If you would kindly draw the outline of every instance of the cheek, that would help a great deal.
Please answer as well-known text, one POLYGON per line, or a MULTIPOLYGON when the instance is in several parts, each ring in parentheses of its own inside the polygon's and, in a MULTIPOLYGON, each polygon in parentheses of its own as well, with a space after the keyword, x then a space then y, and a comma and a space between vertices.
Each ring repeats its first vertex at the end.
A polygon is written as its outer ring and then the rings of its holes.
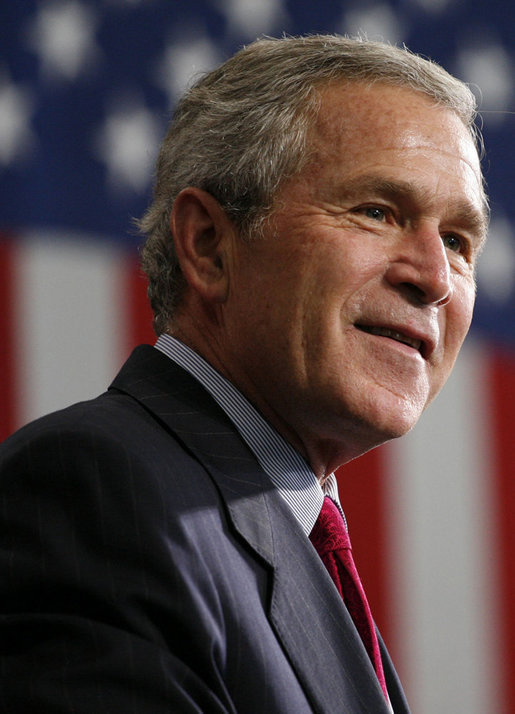
POLYGON ((453 365, 469 329, 472 318, 474 299, 467 293, 460 295, 455 295, 452 303, 449 307, 446 315, 445 338, 444 351, 445 349, 444 361, 449 368, 453 365))
POLYGON ((462 343, 468 332, 472 319, 475 302, 475 286, 470 280, 470 284, 464 289, 456 292, 452 304, 451 328, 453 327, 456 334, 456 339, 462 343))

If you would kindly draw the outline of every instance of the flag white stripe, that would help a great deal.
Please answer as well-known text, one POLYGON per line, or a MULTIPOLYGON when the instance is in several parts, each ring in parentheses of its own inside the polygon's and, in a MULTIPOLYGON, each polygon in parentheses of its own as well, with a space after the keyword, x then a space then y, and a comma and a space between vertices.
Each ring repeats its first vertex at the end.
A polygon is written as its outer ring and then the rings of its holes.
POLYGON ((488 410, 484 381, 487 368, 486 357, 478 346, 470 342, 464 349, 449 383, 412 432, 389 449, 390 505, 388 512, 392 514, 392 560, 396 570, 394 599, 396 617, 395 628, 400 643, 401 664, 413 710, 420 714, 451 712, 455 714, 479 714, 500 712, 497 657, 495 572, 492 566, 493 540, 493 507, 489 497, 488 410))
POLYGON ((19 391, 21 424, 79 400, 89 398, 105 390, 120 364, 124 330, 122 281, 124 262, 120 251, 111 246, 98 243, 93 245, 82 236, 73 235, 67 240, 55 234, 39 234, 35 236, 30 234, 18 242, 14 268, 16 272, 15 291, 17 353, 19 357, 20 386, 19 391))

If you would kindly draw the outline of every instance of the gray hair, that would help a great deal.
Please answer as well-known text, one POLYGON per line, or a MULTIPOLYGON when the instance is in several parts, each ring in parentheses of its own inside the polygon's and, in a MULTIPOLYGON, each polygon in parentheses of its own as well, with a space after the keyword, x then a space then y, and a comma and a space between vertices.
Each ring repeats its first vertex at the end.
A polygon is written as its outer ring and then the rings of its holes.
POLYGON ((319 88, 335 81, 380 82, 409 88, 423 93, 456 113, 467 127, 480 154, 481 140, 476 124, 476 101, 469 88, 438 65, 406 49, 364 39, 329 35, 260 39, 245 47, 223 64, 197 81, 179 102, 159 154, 153 201, 138 225, 147 238, 142 250, 142 267, 149 280, 148 294, 154 314, 154 329, 158 335, 169 325, 185 285, 175 252, 170 226, 170 217, 174 201, 180 191, 191 185, 210 193, 220 204, 245 238, 259 234, 262 223, 271 210, 276 193, 284 181, 302 170, 309 158, 307 143, 308 131, 316 119, 320 101, 319 88))

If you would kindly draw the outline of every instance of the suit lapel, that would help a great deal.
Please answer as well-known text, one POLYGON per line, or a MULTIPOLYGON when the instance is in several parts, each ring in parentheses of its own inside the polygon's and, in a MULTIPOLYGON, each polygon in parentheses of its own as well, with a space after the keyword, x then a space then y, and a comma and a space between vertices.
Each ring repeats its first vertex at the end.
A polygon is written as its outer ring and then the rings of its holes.
POLYGON ((288 507, 235 430, 231 422, 198 382, 164 355, 150 347, 138 347, 111 386, 132 395, 184 444, 185 448, 199 460, 209 472, 226 504, 229 516, 235 529, 257 555, 271 566, 273 582, 269 616, 273 627, 315 710, 319 712, 340 711, 342 701, 348 702, 348 711, 380 714, 388 710, 373 668, 345 607, 323 565, 288 507))

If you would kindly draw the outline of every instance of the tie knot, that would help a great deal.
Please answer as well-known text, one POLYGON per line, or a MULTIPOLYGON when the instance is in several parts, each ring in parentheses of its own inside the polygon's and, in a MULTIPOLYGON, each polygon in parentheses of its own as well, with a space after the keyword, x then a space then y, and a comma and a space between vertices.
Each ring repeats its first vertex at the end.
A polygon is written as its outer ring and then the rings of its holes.
POLYGON ((310 534, 310 539, 315 548, 320 555, 332 551, 342 549, 351 549, 350 541, 343 518, 338 508, 331 498, 326 496, 319 516, 310 534))

